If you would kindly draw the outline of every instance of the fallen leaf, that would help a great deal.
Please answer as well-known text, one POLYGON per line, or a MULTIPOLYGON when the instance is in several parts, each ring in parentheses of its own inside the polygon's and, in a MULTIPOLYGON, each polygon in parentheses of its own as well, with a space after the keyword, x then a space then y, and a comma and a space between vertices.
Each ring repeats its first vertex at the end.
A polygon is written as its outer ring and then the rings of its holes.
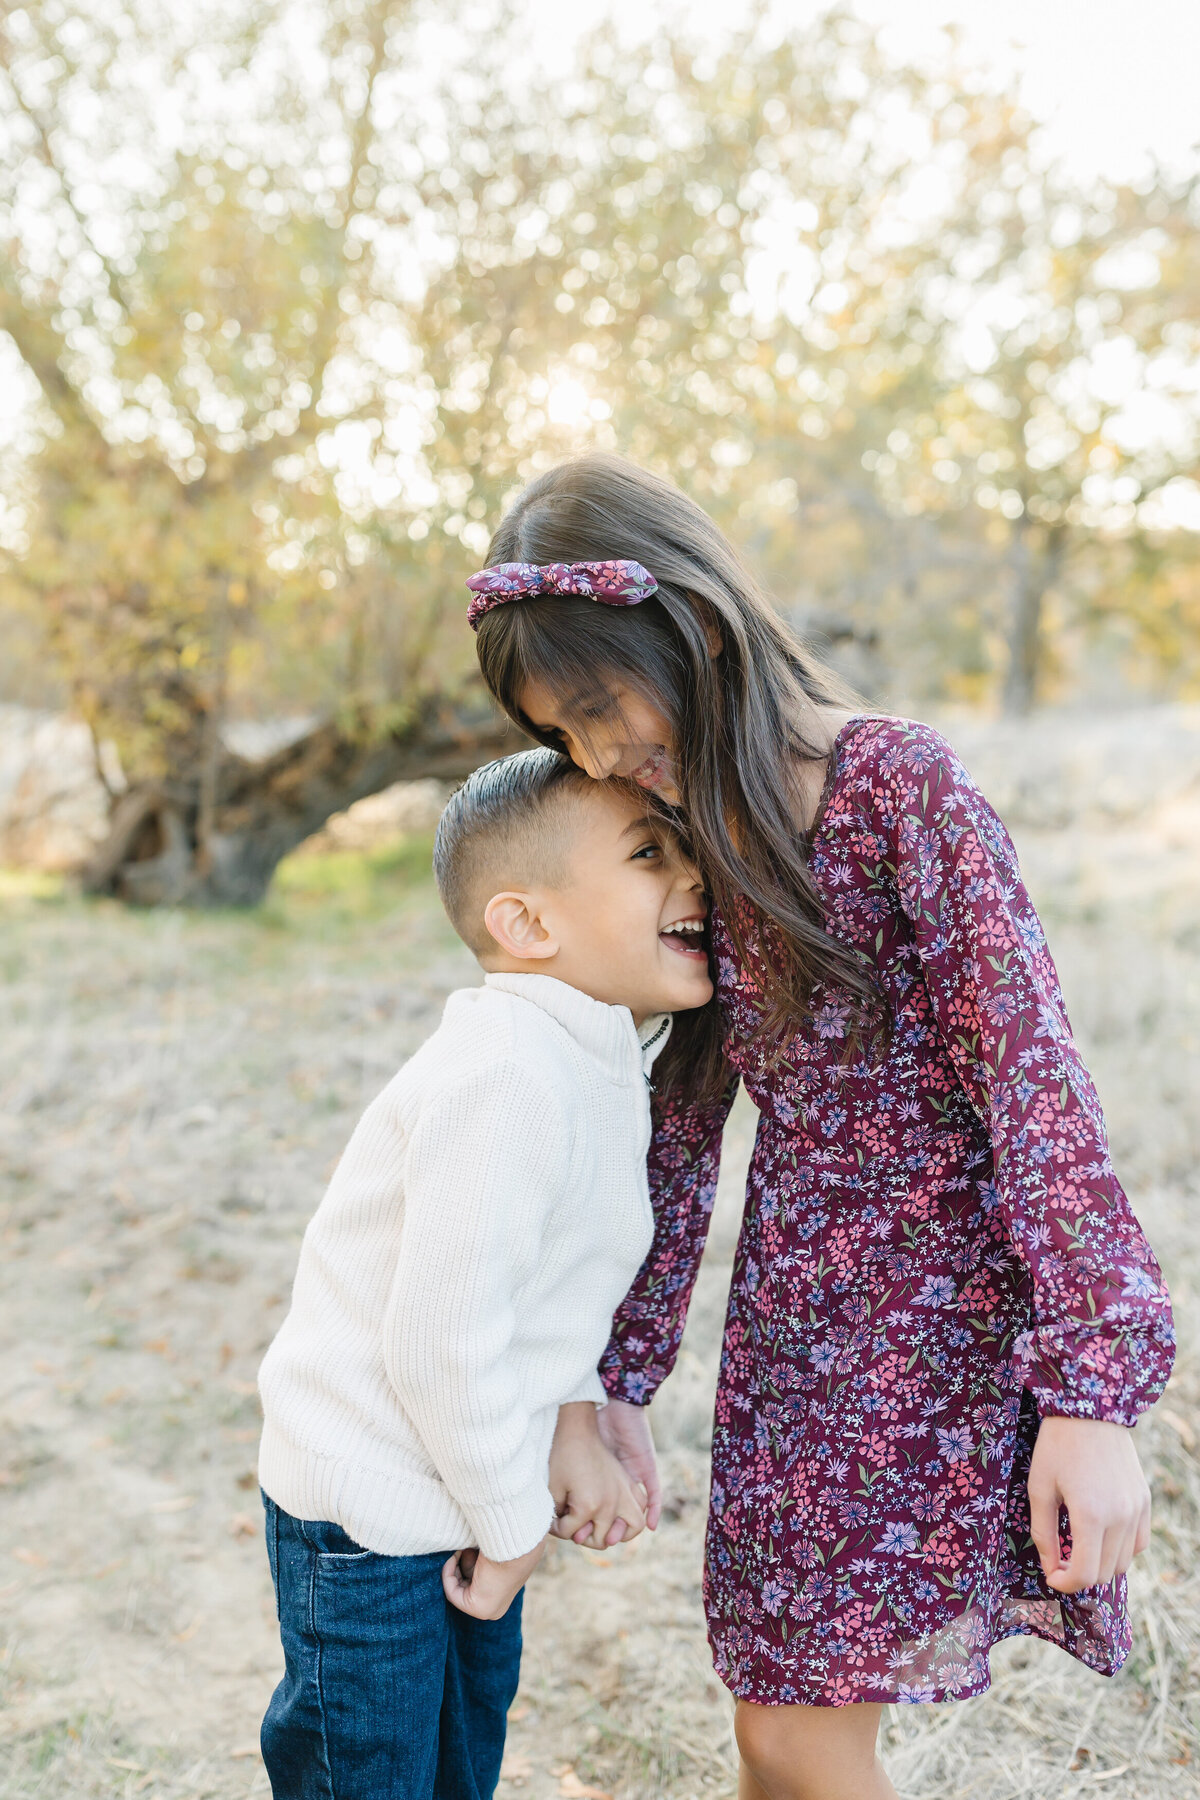
POLYGON ((13 1550, 12 1554, 15 1559, 31 1567, 46 1567, 49 1560, 28 1546, 19 1546, 13 1550))
POLYGON ((32 1364, 35 1372, 45 1375, 51 1375, 59 1372, 59 1366, 43 1359, 38 1359, 32 1364))
POLYGON ((532 1772, 532 1765, 529 1757, 513 1751, 507 1751, 504 1756, 500 1774, 500 1780, 523 1780, 529 1777, 532 1772))
POLYGON ((258 1481, 256 1471, 250 1470, 243 1473, 236 1478, 236 1485, 243 1490, 250 1490, 257 1487, 258 1481))
POLYGON ((177 1633, 172 1634, 172 1642, 183 1643, 188 1641, 197 1633, 201 1621, 198 1616, 186 1627, 177 1633))
POLYGON ((167 1356, 171 1353, 169 1339, 165 1337, 158 1338, 144 1341, 142 1346, 143 1350, 158 1355, 167 1356))
POLYGON ((228 1377, 225 1382, 225 1386, 236 1394, 247 1397, 257 1394, 258 1390, 256 1382, 238 1378, 228 1377))
POLYGON ((130 1772, 141 1774, 145 1772, 143 1766, 129 1760, 109 1757, 105 1759, 108 1766, 130 1772))
POLYGON ((259 1745, 256 1743, 251 1745, 235 1748, 230 1753, 231 1759, 237 1760, 241 1759, 258 1758, 261 1754, 259 1745))
POLYGON ((257 1441, 261 1434, 257 1427, 249 1428, 225 1428, 224 1434, 231 1442, 242 1443, 257 1441))
POLYGON ((531 1708, 527 1703, 519 1703, 510 1710, 507 1716, 510 1723, 518 1723, 529 1715, 531 1708))
POLYGON ((196 1503, 196 1496, 182 1495, 154 1502, 148 1509, 153 1514, 171 1514, 178 1513, 191 1509, 196 1503))
POLYGON ((567 1800, 613 1800, 613 1795, 597 1787, 588 1785, 582 1782, 573 1769, 569 1769, 559 1780, 559 1793, 567 1800))
POLYGON ((93 1573, 90 1579, 95 1580, 100 1580, 124 1566, 127 1559, 121 1558, 109 1562, 93 1573))
POLYGON ((256 1536, 258 1529, 258 1521, 256 1517, 243 1511, 232 1514, 228 1528, 230 1533, 235 1539, 256 1536))

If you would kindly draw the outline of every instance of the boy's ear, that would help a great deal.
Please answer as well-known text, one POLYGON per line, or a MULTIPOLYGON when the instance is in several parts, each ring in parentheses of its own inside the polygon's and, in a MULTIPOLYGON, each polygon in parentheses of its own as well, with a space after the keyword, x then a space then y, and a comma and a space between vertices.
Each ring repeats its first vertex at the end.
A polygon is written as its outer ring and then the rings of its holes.
POLYGON ((547 929, 540 916, 535 899, 531 895, 514 892, 505 892, 493 896, 486 905, 484 915, 485 927, 500 949, 513 959, 542 961, 554 956, 559 950, 558 940, 547 929))

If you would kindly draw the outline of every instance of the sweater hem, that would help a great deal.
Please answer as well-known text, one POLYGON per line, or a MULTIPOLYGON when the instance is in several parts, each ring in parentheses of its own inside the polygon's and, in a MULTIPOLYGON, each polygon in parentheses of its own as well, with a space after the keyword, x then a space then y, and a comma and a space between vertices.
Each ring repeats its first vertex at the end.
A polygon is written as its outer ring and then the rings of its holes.
POLYGON ((384 1555, 397 1556, 457 1551, 475 1545, 472 1526, 441 1480, 401 1460, 388 1470, 365 1466, 348 1457, 326 1455, 298 1446, 268 1419, 264 1427, 259 1452, 259 1481, 265 1493, 281 1508, 299 1520, 334 1522, 365 1548, 384 1555))

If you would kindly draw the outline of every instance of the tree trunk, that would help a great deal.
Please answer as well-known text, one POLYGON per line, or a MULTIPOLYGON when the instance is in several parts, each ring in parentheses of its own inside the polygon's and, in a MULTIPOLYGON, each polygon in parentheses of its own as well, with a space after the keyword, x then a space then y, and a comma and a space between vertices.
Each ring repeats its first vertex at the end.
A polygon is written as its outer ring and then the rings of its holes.
POLYGON ((463 778, 482 762, 520 748, 523 741, 513 726, 481 703, 469 707, 430 703, 411 724, 382 741, 364 742, 326 722, 259 763, 223 752, 215 783, 204 771, 130 788, 114 804, 109 834, 81 873, 84 892, 111 895, 133 904, 248 907, 262 902, 279 861, 338 812, 399 780, 463 778))
POLYGON ((1009 658, 1003 693, 1003 710, 1007 715, 1026 716, 1036 703, 1043 648, 1041 625, 1045 595, 1059 577, 1064 551, 1063 533, 1056 529, 1050 531, 1043 553, 1035 559, 1030 550, 1025 518, 1017 520, 1010 562, 1009 630, 1008 635, 1009 658))

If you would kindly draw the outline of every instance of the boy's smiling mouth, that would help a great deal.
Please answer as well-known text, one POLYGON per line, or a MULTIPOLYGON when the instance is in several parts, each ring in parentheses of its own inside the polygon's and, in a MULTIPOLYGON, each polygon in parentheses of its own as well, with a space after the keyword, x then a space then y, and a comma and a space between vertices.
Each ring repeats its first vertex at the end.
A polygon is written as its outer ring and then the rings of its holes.
POLYGON ((660 939, 678 954, 695 961, 707 961, 707 948, 704 941, 706 920, 702 915, 676 920, 659 932, 660 939))

